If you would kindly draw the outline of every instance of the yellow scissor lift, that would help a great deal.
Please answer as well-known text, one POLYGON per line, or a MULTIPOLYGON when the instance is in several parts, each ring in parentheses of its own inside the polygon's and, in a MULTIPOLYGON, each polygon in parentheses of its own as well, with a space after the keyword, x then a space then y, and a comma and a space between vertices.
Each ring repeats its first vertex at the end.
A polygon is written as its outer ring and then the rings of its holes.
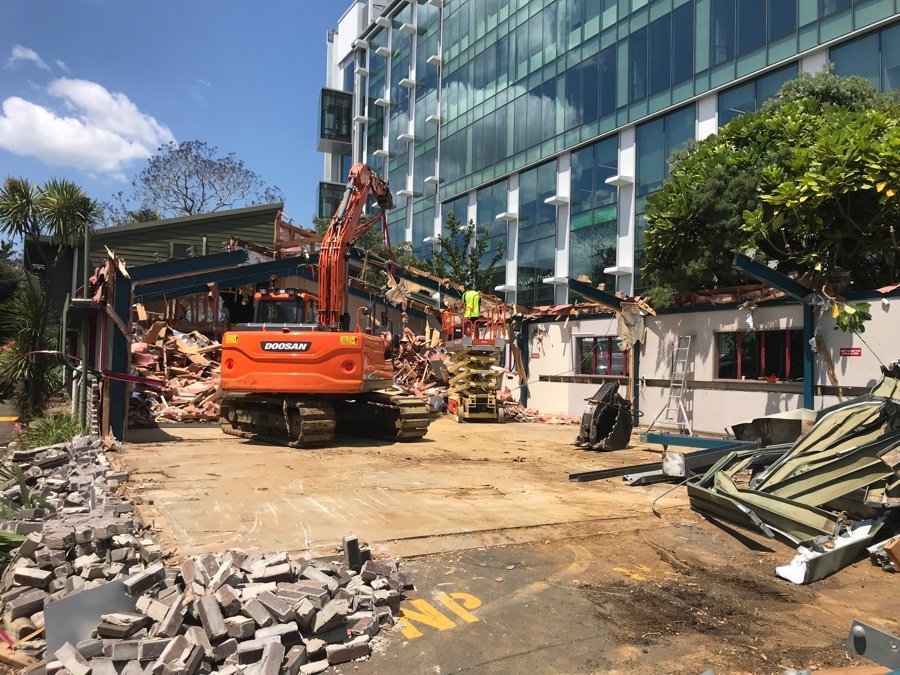
POLYGON ((450 356, 449 372, 448 411, 458 423, 470 420, 485 420, 502 422, 504 417, 503 407, 497 403, 496 393, 500 386, 500 355, 505 343, 505 305, 498 298, 482 295, 483 314, 476 319, 464 318, 455 307, 442 312, 442 330, 445 346, 450 356))

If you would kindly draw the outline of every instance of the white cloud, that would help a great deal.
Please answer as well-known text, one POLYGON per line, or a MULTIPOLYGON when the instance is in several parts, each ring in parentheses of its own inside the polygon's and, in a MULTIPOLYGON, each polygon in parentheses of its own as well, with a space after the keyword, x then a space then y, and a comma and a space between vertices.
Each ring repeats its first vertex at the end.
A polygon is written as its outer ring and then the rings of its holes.
POLYGON ((175 140, 169 129, 141 111, 125 94, 110 92, 99 84, 83 80, 61 78, 50 83, 47 92, 60 99, 65 112, 59 112, 18 97, 10 97, 3 102, 0 114, 0 147, 15 154, 35 157, 48 165, 72 167, 120 179, 124 178, 123 169, 131 162, 150 157, 161 144, 175 140))
POLYGON ((56 64, 62 71, 66 72, 70 72, 70 69, 67 64, 63 61, 59 59, 55 59, 56 64))
POLYGON ((20 62, 31 62, 39 68, 49 71, 51 69, 44 60, 32 49, 17 44, 13 45, 11 55, 7 62, 7 67, 11 68, 15 66, 20 62))

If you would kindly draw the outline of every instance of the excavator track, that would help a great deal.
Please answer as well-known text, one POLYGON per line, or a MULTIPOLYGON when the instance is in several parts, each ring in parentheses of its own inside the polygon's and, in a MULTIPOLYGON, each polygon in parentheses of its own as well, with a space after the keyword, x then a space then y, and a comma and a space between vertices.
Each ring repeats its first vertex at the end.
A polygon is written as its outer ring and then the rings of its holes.
POLYGON ((399 391, 386 390, 366 393, 358 397, 337 402, 338 432, 343 433, 381 438, 400 441, 412 441, 420 439, 426 434, 430 420, 430 414, 424 401, 413 396, 408 396, 399 391))
POLYGON ((336 424, 335 410, 331 402, 327 400, 302 397, 285 397, 248 395, 244 396, 227 397, 221 404, 220 427, 226 434, 298 448, 316 447, 327 444, 333 440, 336 424))

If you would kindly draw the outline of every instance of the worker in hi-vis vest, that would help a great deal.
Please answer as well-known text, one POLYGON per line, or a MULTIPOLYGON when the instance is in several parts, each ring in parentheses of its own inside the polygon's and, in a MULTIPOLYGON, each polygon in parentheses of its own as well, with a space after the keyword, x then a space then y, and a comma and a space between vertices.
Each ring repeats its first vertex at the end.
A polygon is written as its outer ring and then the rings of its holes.
POLYGON ((464 319, 477 319, 480 315, 480 305, 481 293, 476 290, 467 290, 463 293, 464 313, 464 319))

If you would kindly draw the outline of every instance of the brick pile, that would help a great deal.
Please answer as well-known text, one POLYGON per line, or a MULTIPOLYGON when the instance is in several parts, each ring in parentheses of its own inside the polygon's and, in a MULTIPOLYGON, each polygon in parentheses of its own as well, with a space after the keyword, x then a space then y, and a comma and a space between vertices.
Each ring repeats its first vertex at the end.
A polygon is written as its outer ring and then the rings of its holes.
MULTIPOLYGON (((413 583, 396 560, 375 560, 353 535, 344 536, 342 561, 324 562, 278 554, 236 551, 188 558, 179 567, 167 566, 159 546, 135 517, 120 488, 128 476, 110 469, 99 437, 81 437, 68 444, 15 453, 34 488, 56 512, 46 508, 24 508, 4 527, 27 535, 2 578, 0 594, 4 624, 13 638, 22 638, 45 626, 45 610, 52 602, 121 578, 125 594, 134 600, 135 611, 102 613, 91 636, 45 655, 46 641, 36 638, 22 644, 21 652, 44 660, 28 670, 33 673, 223 673, 259 675, 282 673, 309 675, 371 654, 372 641, 384 626, 393 624, 395 610, 413 583)), ((14 487, 4 486, 12 499, 14 487)))
POLYGON ((131 425, 152 425, 159 422, 216 421, 219 415, 217 397, 220 369, 219 359, 221 345, 198 332, 184 333, 171 329, 163 321, 157 321, 138 339, 131 343, 132 367, 140 379, 135 385, 129 412, 131 425))

